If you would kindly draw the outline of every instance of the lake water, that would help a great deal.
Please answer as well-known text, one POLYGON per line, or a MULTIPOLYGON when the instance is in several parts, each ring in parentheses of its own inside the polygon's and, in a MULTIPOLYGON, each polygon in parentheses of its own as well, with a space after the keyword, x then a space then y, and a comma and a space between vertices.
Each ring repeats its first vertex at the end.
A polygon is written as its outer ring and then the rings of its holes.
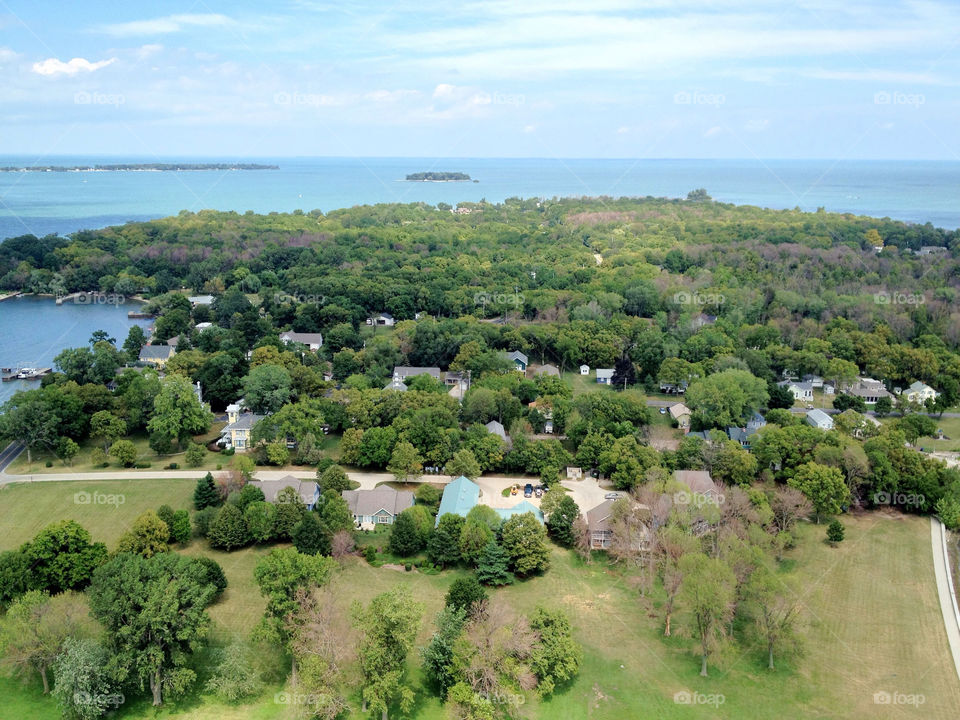
POLYGON ((53 165, 90 165, 109 162, 158 162, 175 160, 197 162, 253 161, 280 165, 280 170, 244 171, 0 173, 0 238, 26 234, 61 233, 171 215, 183 210, 213 209, 264 212, 320 209, 324 211, 367 203, 424 201, 430 203, 486 200, 499 201, 511 196, 540 197, 598 195, 684 197, 689 190, 703 186, 719 201, 775 208, 826 209, 937 225, 951 229, 960 228, 960 162, 793 160, 625 160, 366 158, 180 158, 30 157, 0 156, 0 166, 53 165), (429 170, 464 171, 479 183, 412 183, 401 181, 407 173, 429 170))
MULTIPOLYGON (((64 348, 85 346, 94 330, 103 330, 116 339, 118 346, 122 345, 131 326, 137 324, 145 328, 151 324, 151 320, 130 320, 127 316, 128 311, 138 308, 139 304, 130 302, 121 305, 107 304, 77 304, 68 301, 58 307, 53 298, 10 298, 0 303, 0 367, 14 367, 21 365, 36 367, 53 367, 53 358, 64 348)), ((0 384, 0 402, 6 401, 15 391, 39 387, 39 381, 14 381, 0 384)))

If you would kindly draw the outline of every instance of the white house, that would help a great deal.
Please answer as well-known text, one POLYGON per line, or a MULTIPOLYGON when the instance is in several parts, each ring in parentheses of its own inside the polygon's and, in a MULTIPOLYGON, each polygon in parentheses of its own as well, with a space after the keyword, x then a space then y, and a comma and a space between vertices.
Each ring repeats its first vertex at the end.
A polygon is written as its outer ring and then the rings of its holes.
POLYGON ((934 400, 940 395, 931 387, 922 382, 916 381, 909 386, 905 392, 905 396, 909 402, 918 403, 923 404, 927 399, 934 400))
POLYGON ((677 403, 669 407, 669 412, 673 420, 677 422, 679 428, 684 429, 690 428, 691 411, 684 403, 677 403))
POLYGON ((598 368, 596 371, 596 383, 601 384, 610 385, 612 382, 612 377, 614 373, 614 369, 604 369, 598 368))
POLYGON ((875 404, 882 397, 888 397, 893 399, 893 395, 886 390, 882 382, 878 380, 870 378, 859 378, 855 383, 845 388, 844 391, 849 394, 862 398, 866 404, 875 404))
POLYGON ((585 376, 589 375, 590 370, 589 365, 583 364, 584 365, 580 365, 579 369, 582 376, 585 376))
POLYGON ((813 399, 813 385, 810 381, 804 382, 800 382, 792 380, 786 380, 778 383, 778 386, 785 387, 794 395, 795 401, 809 401, 813 399))
POLYGON ((831 430, 834 426, 834 422, 830 415, 820 409, 814 409, 806 413, 806 422, 812 426, 822 430, 831 430))
POLYGON ((384 312, 373 315, 367 319, 366 324, 376 326, 394 326, 396 321, 391 314, 384 312))
POLYGON ((307 346, 312 351, 317 351, 322 347, 323 343, 322 333, 303 333, 288 331, 280 334, 279 338, 284 344, 299 343, 307 346))

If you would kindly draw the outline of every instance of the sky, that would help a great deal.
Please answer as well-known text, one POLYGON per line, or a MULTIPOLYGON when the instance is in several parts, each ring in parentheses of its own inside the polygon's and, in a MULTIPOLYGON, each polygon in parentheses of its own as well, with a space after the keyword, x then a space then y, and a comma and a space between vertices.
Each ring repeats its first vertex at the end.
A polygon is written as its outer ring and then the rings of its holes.
POLYGON ((960 2, 828 0, 586 0, 353 1, 198 2, 0 0, 0 153, 41 157, 74 154, 147 158, 335 156, 622 158, 799 158, 960 160, 957 120, 960 103, 960 2))

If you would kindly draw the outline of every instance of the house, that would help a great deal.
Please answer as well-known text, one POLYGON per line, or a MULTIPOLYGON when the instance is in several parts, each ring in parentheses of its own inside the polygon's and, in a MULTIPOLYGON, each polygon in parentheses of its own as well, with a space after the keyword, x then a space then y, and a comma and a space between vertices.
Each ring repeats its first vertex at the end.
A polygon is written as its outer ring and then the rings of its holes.
POLYGON ((904 394, 909 402, 922 404, 927 400, 935 400, 939 394, 931 387, 922 382, 916 381, 909 386, 904 394))
POLYGON ((846 387, 844 391, 848 394, 862 398, 866 404, 875 404, 882 397, 888 397, 893 399, 893 395, 886 390, 882 382, 871 378, 860 378, 854 383, 846 387))
POLYGON ((601 384, 610 385, 612 382, 612 378, 614 371, 613 369, 604 369, 598 368, 596 371, 596 383, 601 384))
POLYGON ((284 344, 299 343, 307 346, 312 351, 317 351, 322 347, 323 343, 322 333, 303 333, 288 331, 280 334, 279 338, 284 344))
POLYGON ((435 524, 439 524, 440 518, 445 514, 450 513, 465 517, 472 507, 478 504, 482 493, 479 486, 464 476, 460 476, 446 485, 443 492, 435 524))
POLYGON ((752 435, 758 431, 767 424, 764 416, 755 411, 746 424, 746 432, 748 436, 752 435))
POLYGON ((590 371, 589 365, 584 364, 579 367, 581 377, 582 376, 588 376, 590 371))
POLYGON ((512 446, 512 442, 505 430, 504 426, 498 421, 493 420, 485 424, 486 429, 491 433, 500 437, 508 446, 512 446))
POLYGON ((673 420, 677 422, 679 428, 684 429, 689 429, 690 425, 691 413, 690 409, 683 403, 677 403, 669 407, 669 412, 673 420))
POLYGON ((314 481, 306 480, 301 480, 293 476, 289 475, 276 480, 251 481, 249 484, 260 488, 264 495, 265 501, 276 504, 279 493, 285 488, 292 487, 298 494, 309 510, 313 509, 320 495, 318 484, 314 481))
POLYGON ((699 438, 708 443, 712 441, 709 431, 692 431, 687 433, 687 437, 692 437, 699 438))
POLYGON ((823 393, 826 395, 835 395, 835 387, 833 383, 825 382, 823 386, 823 393))
POLYGON ((404 510, 414 505, 414 494, 409 491, 399 491, 387 486, 379 486, 372 490, 348 490, 342 491, 342 497, 347 503, 353 516, 355 524, 362 529, 373 529, 376 525, 393 524, 397 516, 404 510))
POLYGON ((612 525, 613 515, 613 506, 618 501, 610 499, 605 501, 587 512, 586 517, 590 540, 590 549, 607 549, 611 544, 613 537, 612 525))
POLYGON ((544 525, 544 516, 541 510, 527 500, 523 500, 515 506, 508 508, 494 508, 495 511, 504 521, 516 515, 529 512, 533 514, 540 523, 544 525))
POLYGON ((195 330, 202 331, 213 327, 213 322, 200 322, 195 325, 195 330))
POLYGON ((406 392, 408 388, 406 384, 401 381, 399 377, 395 375, 392 380, 385 385, 383 389, 386 390, 392 390, 398 392, 406 392))
POLYGON ((832 430, 834 426, 834 422, 830 415, 820 409, 814 409, 806 413, 806 422, 812 426, 822 430, 832 430))
POLYGON ((785 380, 777 383, 778 386, 787 388, 793 395, 796 401, 806 402, 813 400, 813 386, 812 382, 800 382, 792 380, 785 380))
POLYGON ((214 301, 214 297, 211 295, 201 295, 197 296, 190 296, 187 298, 191 305, 195 307, 201 305, 211 305, 214 301))
POLYGON ((468 379, 468 375, 466 371, 451 371, 449 370, 443 373, 443 381, 445 385, 453 387, 466 383, 468 379))
POLYGON ((169 345, 146 345, 141 348, 139 359, 140 362, 152 365, 162 370, 166 364, 176 353, 176 348, 169 345))
POLYGON ((679 383, 661 382, 659 386, 661 392, 667 394, 684 394, 689 384, 688 381, 682 381, 679 383))
POLYGON ((568 466, 566 469, 566 475, 568 480, 581 480, 583 476, 582 468, 578 467, 568 466))
POLYGON ((922 246, 919 250, 915 251, 915 254, 919 256, 924 256, 944 253, 948 252, 948 248, 940 246, 922 246))
POLYGON ((436 380, 441 380, 441 370, 437 367, 394 366, 393 377, 398 378, 402 382, 419 375, 429 375, 436 380))
POLYGON ((681 470, 676 470, 673 474, 674 479, 685 486, 693 494, 700 497, 709 499, 715 502, 719 502, 722 498, 722 494, 720 489, 707 471, 681 470))
POLYGON ((382 312, 384 313, 375 314, 368 318, 366 322, 367 325, 378 326, 394 326, 396 321, 390 313, 382 312))
POLYGON ((250 440, 253 426, 266 416, 249 412, 241 412, 241 405, 236 403, 227 406, 227 413, 228 423, 221 432, 220 444, 227 448, 232 447, 238 450, 247 450, 250 446, 250 440))
POLYGON ((812 388, 817 389, 822 389, 824 384, 823 378, 819 376, 811 374, 807 374, 802 377, 804 382, 809 382, 812 388))
POLYGON ((560 377, 560 373, 559 369, 555 366, 551 364, 547 364, 539 367, 534 371, 534 375, 546 375, 556 377, 560 377))
POLYGON ((170 337, 166 340, 166 344, 171 347, 175 349, 179 346, 179 335, 174 336, 170 337))
POLYGON ((544 424, 543 432, 546 434, 554 434, 554 424, 552 419, 547 419, 544 424))
POLYGON ((525 372, 529 363, 528 358, 525 354, 519 351, 512 351, 506 354, 506 358, 514 363, 516 371, 525 372))
POLYGON ((694 330, 699 329, 707 325, 711 325, 715 324, 718 316, 701 313, 691 318, 691 326, 694 330))
POLYGON ((737 442, 741 447, 748 448, 750 444, 748 435, 745 429, 733 426, 726 428, 726 432, 730 440, 737 442))

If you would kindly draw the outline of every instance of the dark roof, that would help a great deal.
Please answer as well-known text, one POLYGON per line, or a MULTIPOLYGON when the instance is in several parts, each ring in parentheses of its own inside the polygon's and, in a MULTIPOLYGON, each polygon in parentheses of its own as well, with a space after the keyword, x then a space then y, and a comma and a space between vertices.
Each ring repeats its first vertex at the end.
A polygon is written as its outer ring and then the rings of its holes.
POLYGON ((383 510, 395 516, 404 510, 414 505, 414 496, 412 492, 406 491, 398 491, 388 486, 379 486, 372 490, 348 490, 342 491, 342 496, 347 503, 352 514, 360 516, 372 516, 383 510))
POLYGON ((175 354, 175 348, 168 345, 147 345, 142 347, 139 357, 140 361, 159 360, 167 360, 175 354))

